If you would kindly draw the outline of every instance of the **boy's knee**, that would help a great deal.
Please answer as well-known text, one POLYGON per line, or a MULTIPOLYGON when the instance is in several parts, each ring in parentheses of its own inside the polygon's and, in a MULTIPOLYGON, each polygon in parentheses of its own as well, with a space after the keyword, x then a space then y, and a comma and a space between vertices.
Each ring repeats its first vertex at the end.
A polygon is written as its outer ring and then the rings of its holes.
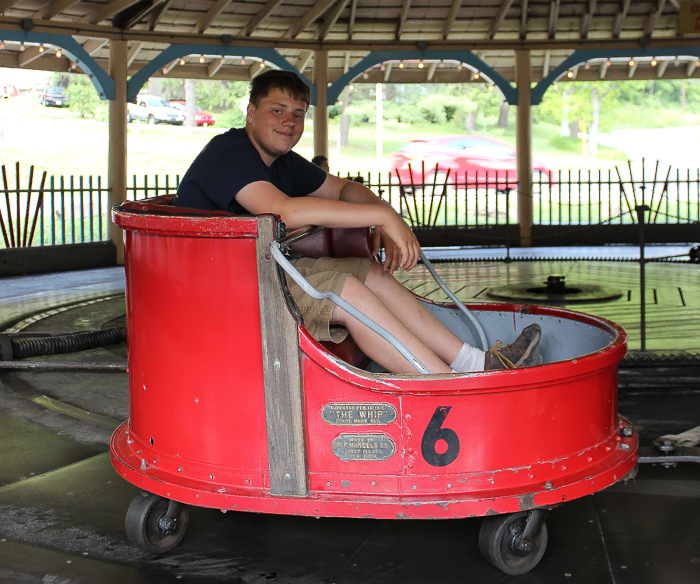
POLYGON ((364 297, 366 294, 371 292, 365 285, 352 275, 348 275, 343 286, 340 296, 345 300, 352 303, 352 300, 364 297))

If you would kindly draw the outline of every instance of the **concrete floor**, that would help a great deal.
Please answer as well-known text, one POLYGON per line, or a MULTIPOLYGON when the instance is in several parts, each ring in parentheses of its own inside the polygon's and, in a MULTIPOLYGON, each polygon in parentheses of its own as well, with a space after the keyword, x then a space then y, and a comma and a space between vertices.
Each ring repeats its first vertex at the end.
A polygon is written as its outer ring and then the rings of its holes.
MULTIPOLYGON (((438 521, 386 521, 366 519, 323 519, 238 513, 191 507, 190 524, 182 543, 167 555, 150 556, 127 539, 123 524, 127 507, 140 490, 120 478, 110 466, 108 440, 115 426, 128 417, 128 386, 124 371, 30 370, 0 370, 0 583, 136 583, 197 582, 345 584, 467 582, 687 584, 700 582, 700 465, 681 464, 673 468, 641 464, 637 479, 565 504, 551 512, 547 521, 550 542, 542 562, 531 572, 514 580, 484 562, 477 547, 481 519, 438 521)), ((98 328, 118 323, 124 314, 124 271, 118 268, 7 279, 0 281, 0 331, 61 332, 98 328)), ((620 390, 619 409, 637 426, 644 446, 662 434, 675 433, 700 425, 700 386, 687 380, 677 385, 635 385, 620 390)), ((40 359, 59 361, 125 364, 126 346, 121 345, 40 359)), ((509 263, 507 275, 502 262, 487 271, 494 284, 541 272, 537 261, 509 263)), ((469 264, 440 264, 438 271, 457 274, 469 269, 469 264)), ((698 348, 700 332, 673 350, 698 348)), ((597 262, 578 262, 590 268, 579 272, 595 279, 597 262)), ((693 273, 682 273, 679 278, 693 282, 693 273)), ((684 271, 688 265, 669 265, 684 271)))

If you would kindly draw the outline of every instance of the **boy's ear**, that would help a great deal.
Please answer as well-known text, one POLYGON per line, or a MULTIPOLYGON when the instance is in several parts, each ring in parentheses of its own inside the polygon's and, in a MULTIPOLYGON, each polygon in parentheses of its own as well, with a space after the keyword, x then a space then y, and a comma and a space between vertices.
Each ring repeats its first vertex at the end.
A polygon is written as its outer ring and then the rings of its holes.
POLYGON ((247 122, 250 122, 255 109, 255 108, 252 103, 249 102, 247 108, 247 112, 246 116, 247 118, 247 122))

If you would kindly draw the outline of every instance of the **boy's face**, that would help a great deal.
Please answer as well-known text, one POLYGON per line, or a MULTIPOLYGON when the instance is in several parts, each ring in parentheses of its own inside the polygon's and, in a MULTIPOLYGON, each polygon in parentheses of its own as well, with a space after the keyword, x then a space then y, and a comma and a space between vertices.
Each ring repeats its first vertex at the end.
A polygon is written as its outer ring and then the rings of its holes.
POLYGON ((277 157, 290 151, 298 142, 302 136, 307 105, 304 101, 296 100, 285 92, 278 89, 273 89, 268 96, 264 97, 257 108, 252 104, 248 103, 246 129, 251 140, 261 155, 266 164, 270 165, 277 157))

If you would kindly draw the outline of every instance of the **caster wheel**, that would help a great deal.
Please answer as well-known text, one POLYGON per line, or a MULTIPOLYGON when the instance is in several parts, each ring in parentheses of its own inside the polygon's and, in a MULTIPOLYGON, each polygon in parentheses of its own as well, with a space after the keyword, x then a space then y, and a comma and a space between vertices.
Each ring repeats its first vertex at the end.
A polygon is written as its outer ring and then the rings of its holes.
POLYGON ((129 538, 147 552, 158 554, 166 553, 178 545, 182 539, 187 527, 189 516, 188 508, 184 504, 169 500, 156 495, 144 492, 138 495, 132 502, 127 512, 126 519, 126 530, 129 538))
POLYGON ((548 538, 546 525, 543 520, 537 534, 527 540, 523 536, 529 518, 534 518, 529 511, 506 515, 485 517, 479 536, 479 545, 482 555, 487 561, 500 570, 510 575, 521 575, 527 573, 538 564, 545 552, 548 538))
POLYGON ((696 245, 692 247, 691 247, 689 251, 689 260, 692 262, 696 262, 694 263, 700 262, 700 245, 696 245))

